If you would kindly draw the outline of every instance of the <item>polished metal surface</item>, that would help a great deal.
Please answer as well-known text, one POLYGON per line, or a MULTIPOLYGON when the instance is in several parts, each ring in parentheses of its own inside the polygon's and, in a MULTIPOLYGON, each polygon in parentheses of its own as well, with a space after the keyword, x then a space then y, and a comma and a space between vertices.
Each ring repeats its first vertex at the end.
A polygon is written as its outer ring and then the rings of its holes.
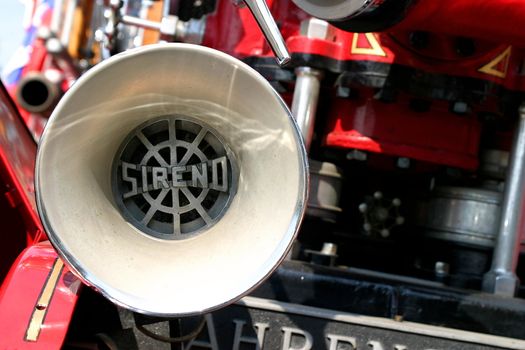
POLYGON ((382 4, 385 0, 293 0, 294 3, 300 8, 309 14, 313 16, 321 19, 335 21, 349 18, 371 10, 382 4))
POLYGON ((306 205, 308 171, 306 155, 299 130, 284 102, 265 79, 250 67, 227 54, 208 48, 186 44, 157 44, 127 51, 102 62, 83 75, 61 100, 48 122, 39 147, 36 170, 37 204, 48 236, 65 262, 85 282, 119 305, 141 313, 163 316, 179 316, 201 313, 221 307, 246 294, 266 278, 284 258, 294 239, 306 205), (113 162, 121 146, 132 132, 148 121, 170 115, 179 115, 198 120, 222 138, 234 154, 238 168, 237 190, 222 218, 205 231, 188 239, 174 240, 159 239, 143 232, 124 218, 114 198, 111 175, 113 162))
MULTIPOLYGON (((121 18, 121 22, 128 25, 136 26, 141 28, 159 31, 161 30, 161 23, 143 18, 127 15, 123 15, 121 18)), ((172 33, 173 36, 176 33, 172 33)))
POLYGON ((21 107, 33 113, 42 113, 48 111, 55 104, 60 96, 59 87, 58 88, 59 81, 55 80, 56 74, 50 74, 36 73, 32 72, 25 75, 20 81, 16 90, 16 98, 21 107), (52 81, 49 77, 53 78, 55 81, 52 81))
POLYGON ((493 247, 500 220, 501 204, 501 193, 482 189, 462 187, 437 187, 434 191, 430 200, 420 207, 424 208, 419 219, 419 224, 425 228, 427 236, 448 241, 486 247, 493 247))
POLYGON ((163 239, 187 239, 210 228, 223 216, 236 192, 238 180, 238 168, 233 153, 223 139, 209 126, 197 119, 177 115, 163 117, 149 121, 132 131, 121 147, 113 163, 113 193, 124 217, 142 232, 163 239))
POLYGON ((484 290, 495 294, 507 296, 514 296, 519 285, 519 281, 516 275, 516 270, 520 249, 521 234, 523 230, 522 217, 523 217, 525 194, 525 105, 520 108, 520 115, 518 124, 515 132, 514 139, 510 155, 509 164, 505 185, 505 190, 502 205, 502 211, 496 245, 494 249, 492 264, 491 269, 484 277, 483 286, 484 290))
POLYGON ((309 150, 312 140, 314 134, 315 118, 319 96, 320 86, 320 81, 323 75, 321 71, 310 67, 298 67, 295 71, 297 77, 294 92, 292 104, 292 112, 302 133, 305 144, 307 150, 309 150))
POLYGON ((253 15, 266 38, 276 57, 279 65, 285 65, 290 61, 291 57, 289 53, 284 40, 274 19, 269 10, 265 0, 243 0, 253 15))
POLYGON ((480 164, 480 171, 486 176, 499 180, 504 180, 507 172, 509 161, 509 152, 495 149, 487 149, 482 151, 481 155, 480 164))
POLYGON ((73 29, 74 21, 75 17, 75 13, 77 10, 78 4, 78 0, 66 0, 67 5, 65 15, 63 20, 64 20, 61 30, 60 36, 60 40, 63 46, 67 47, 70 43, 71 33, 73 29))
POLYGON ((339 205, 340 196, 343 179, 342 172, 336 165, 328 162, 321 162, 310 159, 310 194, 308 200, 307 215, 318 217, 328 221, 335 222, 338 214, 342 211, 339 205))

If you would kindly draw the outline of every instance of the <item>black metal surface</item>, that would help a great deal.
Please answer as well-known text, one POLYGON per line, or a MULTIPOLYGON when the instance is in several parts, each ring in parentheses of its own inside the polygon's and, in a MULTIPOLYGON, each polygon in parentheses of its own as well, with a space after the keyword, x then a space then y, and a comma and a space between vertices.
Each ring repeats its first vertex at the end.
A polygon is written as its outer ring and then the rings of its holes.
POLYGON ((525 339, 523 327, 525 323, 525 300, 499 297, 474 291, 468 291, 450 288, 437 283, 360 270, 326 268, 288 260, 265 283, 252 293, 252 296, 352 313, 389 318, 400 317, 407 321, 453 328, 520 339, 525 339))

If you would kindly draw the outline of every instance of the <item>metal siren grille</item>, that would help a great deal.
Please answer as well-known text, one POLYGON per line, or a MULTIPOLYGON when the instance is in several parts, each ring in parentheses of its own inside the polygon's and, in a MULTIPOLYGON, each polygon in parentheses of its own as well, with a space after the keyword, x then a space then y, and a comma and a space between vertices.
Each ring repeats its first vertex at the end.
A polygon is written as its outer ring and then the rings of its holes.
POLYGON ((152 120, 134 129, 122 144, 113 164, 113 192, 117 203, 124 217, 137 228, 145 233, 158 238, 173 240, 185 239, 202 232, 213 225, 222 217, 235 194, 238 176, 238 172, 233 153, 213 129, 200 121, 188 117, 170 116, 152 120))

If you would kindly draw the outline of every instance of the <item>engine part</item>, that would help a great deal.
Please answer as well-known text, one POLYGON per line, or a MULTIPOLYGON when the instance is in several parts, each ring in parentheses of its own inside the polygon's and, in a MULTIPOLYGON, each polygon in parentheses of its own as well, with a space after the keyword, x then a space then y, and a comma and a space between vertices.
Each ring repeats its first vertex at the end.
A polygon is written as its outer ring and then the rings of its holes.
POLYGON ((328 111, 328 132, 325 138, 326 146, 339 147, 383 154, 473 170, 478 167, 478 150, 481 131, 481 126, 476 116, 472 115, 464 116, 458 116, 443 110, 443 103, 439 101, 432 101, 434 108, 424 111, 414 110, 415 106, 409 100, 405 100, 400 95, 396 104, 380 101, 369 95, 365 95, 363 90, 363 95, 358 99, 346 99, 338 98, 333 100, 328 111))
POLYGON ((336 244, 328 242, 324 242, 320 251, 307 249, 305 251, 305 255, 310 257, 310 262, 313 264, 328 266, 334 267, 335 263, 338 256, 337 253, 338 247, 336 244))
POLYGON ((363 225, 362 227, 366 235, 377 236, 384 238, 388 238, 395 227, 404 224, 405 218, 400 214, 399 209, 402 203, 400 198, 386 199, 381 191, 377 191, 371 196, 367 196, 364 202, 360 204, 358 208, 362 215, 363 219, 363 225))
POLYGON ((482 189, 461 187, 436 187, 432 194, 432 198, 426 203, 421 205, 421 209, 418 220, 419 225, 426 229, 425 234, 430 237, 447 241, 483 247, 493 247, 495 239, 497 234, 501 209, 501 193, 482 189))
POLYGON ((36 186, 38 209, 49 238, 65 262, 87 283, 115 302, 132 310, 153 315, 168 316, 196 314, 222 306, 240 297, 267 277, 283 259, 291 246, 306 206, 308 177, 306 159, 302 138, 290 112, 268 82, 248 66, 228 55, 205 47, 186 44, 159 44, 142 47, 104 61, 82 76, 56 108, 46 127, 37 155, 36 186))
POLYGON ((380 31, 389 27, 403 19, 406 11, 413 1, 411 0, 371 0, 333 0, 329 1, 315 0, 293 0, 296 5, 306 12, 313 16, 329 21, 336 26, 349 31, 358 32, 367 32, 380 31))
POLYGON ((524 208, 525 192, 525 104, 519 109, 519 118, 510 155, 509 168, 505 184, 505 190, 502 205, 502 210, 497 241, 494 251, 493 259, 491 269, 485 276, 483 283, 484 290, 500 295, 509 296, 513 296, 516 292, 519 282, 516 271, 520 249, 521 232, 523 228, 522 223, 522 217, 524 208))
POLYGON ((291 58, 285 42, 265 1, 266 0, 244 0, 244 2, 255 18, 258 24, 265 36, 276 57, 278 64, 283 65, 287 64, 291 58))
POLYGON ((483 175, 499 180, 504 180, 507 172, 509 160, 509 152, 500 150, 492 149, 488 149, 481 152, 480 170, 483 175))
POLYGON ((61 91, 59 87, 59 83, 61 79, 60 74, 56 71, 50 71, 46 74, 36 73, 29 73, 19 82, 16 93, 17 101, 20 105, 23 108, 30 112, 37 113, 49 113, 52 108, 57 102, 61 95, 61 91))
POLYGON ((331 222, 335 222, 338 214, 342 211, 339 207, 339 203, 343 178, 341 170, 332 163, 310 160, 310 192, 306 214, 311 216, 318 217, 331 222))
POLYGON ((306 149, 309 150, 314 135, 315 117, 317 109, 320 87, 320 81, 322 77, 322 72, 318 70, 307 67, 298 67, 295 71, 297 77, 291 109, 302 133, 306 149))

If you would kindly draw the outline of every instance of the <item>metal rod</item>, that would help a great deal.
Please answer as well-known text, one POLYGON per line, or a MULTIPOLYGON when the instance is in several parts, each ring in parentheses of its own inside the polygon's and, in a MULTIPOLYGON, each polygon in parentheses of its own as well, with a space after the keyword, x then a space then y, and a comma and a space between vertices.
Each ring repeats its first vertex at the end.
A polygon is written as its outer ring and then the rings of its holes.
POLYGON ((284 65, 289 62, 291 58, 284 40, 266 3, 265 0, 243 0, 253 15, 266 38, 276 57, 280 66, 284 65))
POLYGON ((502 205, 502 212, 499 233, 493 255, 493 259, 491 269, 484 277, 483 286, 483 290, 496 294, 506 296, 514 296, 519 283, 519 281, 515 273, 519 255, 520 247, 521 233, 525 228, 522 221, 525 207, 525 105, 522 105, 519 112, 519 119, 518 126, 515 132, 513 145, 511 150, 509 166, 505 186, 505 190, 502 205))
POLYGON ((308 67, 298 67, 295 71, 297 76, 292 105, 292 113, 295 117, 303 136, 307 152, 309 150, 313 136, 314 131, 315 117, 319 95, 320 87, 320 81, 323 75, 321 71, 319 70, 308 67))
POLYGON ((162 17, 166 17, 170 15, 171 9, 171 0, 164 0, 163 2, 162 13, 162 17))
POLYGON ((67 48, 69 44, 74 23, 75 12, 78 5, 78 0, 69 0, 67 4, 66 12, 64 22, 61 33, 60 39, 62 43, 67 48))
POLYGON ((61 23, 63 16, 62 17, 63 9, 63 0, 55 0, 52 14, 51 25, 50 27, 53 34, 58 35, 59 31, 60 31, 61 23))
POLYGON ((130 25, 136 26, 141 28, 155 30, 160 31, 161 27, 161 23, 159 22, 153 21, 146 19, 141 18, 127 15, 123 15, 120 22, 130 25))

